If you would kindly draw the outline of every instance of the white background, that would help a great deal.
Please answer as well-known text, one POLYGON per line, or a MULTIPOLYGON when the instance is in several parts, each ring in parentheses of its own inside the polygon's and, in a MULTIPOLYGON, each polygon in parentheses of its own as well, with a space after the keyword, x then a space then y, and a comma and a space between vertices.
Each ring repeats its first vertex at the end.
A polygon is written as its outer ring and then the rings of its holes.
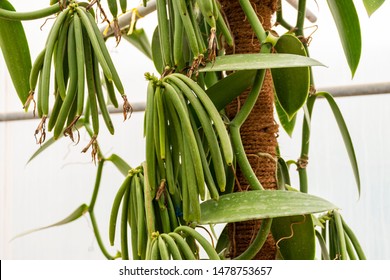
MULTIPOLYGON (((39 119, 28 121, 0 123, 0 259, 103 259, 95 240, 89 219, 85 217, 71 224, 42 231, 10 242, 11 238, 21 232, 56 222, 66 216, 83 203, 89 203, 93 187, 96 168, 88 155, 79 153, 89 139, 83 132, 80 144, 75 146, 67 139, 62 139, 33 161, 26 165, 29 158, 37 148, 33 134, 39 119)), ((390 168, 390 129, 388 125, 390 118, 390 95, 342 98, 337 99, 349 128, 354 142, 362 179, 362 192, 359 200, 354 179, 339 131, 330 109, 325 100, 317 100, 312 121, 312 135, 309 164, 309 192, 331 201, 342 209, 342 214, 357 235, 369 259, 390 259, 389 224, 390 179, 388 175, 390 168)), ((353 80, 344 57, 337 33, 325 1, 308 1, 312 10, 318 15, 317 28, 310 46, 311 56, 328 66, 315 69, 315 81, 318 88, 328 86, 389 82, 390 44, 385 28, 389 23, 390 6, 387 2, 369 19, 360 0, 354 1, 360 17, 363 37, 363 48, 360 66, 353 80)), ((123 122, 121 115, 111 115, 117 132, 111 137, 102 124, 99 139, 104 156, 116 152, 134 167, 144 161, 143 113, 134 113, 130 120, 123 122)), ((130 102, 144 101, 146 94, 145 72, 155 72, 153 64, 124 40, 117 48, 112 41, 108 46, 125 86, 130 102)), ((103 239, 107 241, 108 221, 112 200, 124 177, 108 163, 105 168, 100 192, 95 210, 103 239)), ((0 112, 13 112, 22 110, 1 56, 0 61, 0 112)), ((45 20, 38 20, 24 23, 30 46, 32 59, 42 50, 52 19, 40 28, 45 20)), ((286 160, 299 158, 300 144, 300 125, 298 124, 292 140, 280 130, 280 144, 282 153, 286 160)), ((17 10, 24 11, 38 9, 47 5, 49 1, 19 1, 12 1, 17 10)), ((137 23, 151 35, 156 25, 156 16, 155 12, 137 23)), ((138 5, 138 1, 129 1, 129 7, 138 5)), ((114 255, 118 245, 109 249, 114 255)), ((314 28, 308 28, 305 34, 310 34, 314 28)), ((314 25, 308 22, 307 27, 314 25)))

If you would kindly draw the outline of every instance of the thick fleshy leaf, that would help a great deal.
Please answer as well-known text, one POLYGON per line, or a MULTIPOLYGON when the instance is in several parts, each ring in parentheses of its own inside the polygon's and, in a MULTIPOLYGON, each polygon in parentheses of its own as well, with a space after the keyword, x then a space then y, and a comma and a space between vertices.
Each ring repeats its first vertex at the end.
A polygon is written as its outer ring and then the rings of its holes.
POLYGON ((291 185, 289 172, 287 163, 286 163, 284 159, 280 157, 279 159, 278 157, 277 168, 277 179, 278 189, 280 190, 284 190, 286 189, 286 185, 291 185))
MULTIPOLYGON (((280 105, 286 113, 289 121, 292 120, 296 113, 304 104, 308 96, 310 84, 310 71, 309 67, 295 67, 293 68, 275 68, 271 69, 272 76, 277 99, 280 105)), ((307 55, 303 45, 298 38, 291 34, 285 34, 280 37, 274 47, 275 51, 279 54, 285 53, 298 55, 306 57, 307 55)), ((289 127, 293 129, 293 125, 289 127)))
POLYGON ((354 4, 352 0, 345 0, 341 1, 337 0, 327 0, 329 7, 337 27, 339 35, 349 67, 353 77, 355 73, 358 66, 361 54, 361 39, 360 24, 359 20, 354 4))
POLYGON ((254 69, 249 71, 238 71, 234 73, 229 75, 216 83, 212 86, 206 90, 206 92, 218 110, 221 110, 228 104, 238 96, 245 90, 253 84, 254 79, 256 72, 254 69))
POLYGON ((199 68, 199 72, 218 71, 251 70, 262 69, 283 68, 290 67, 317 66, 324 66, 323 64, 311 58, 298 55, 288 54, 278 54, 258 53, 253 54, 240 54, 228 55, 216 57, 215 62, 209 62, 205 67, 199 68))
POLYGON ((122 35, 123 38, 134 46, 149 58, 152 59, 152 53, 149 40, 143 28, 140 29, 133 30, 133 31, 130 35, 126 34, 126 33, 122 35))
POLYGON ((310 214, 306 215, 301 215, 285 217, 274 218, 271 227, 272 234, 280 251, 280 253, 284 260, 313 260, 315 257, 315 234, 313 222, 310 214))
POLYGON ((164 65, 161 50, 159 35, 158 29, 157 26, 153 34, 151 44, 152 58, 156 69, 161 75, 164 69, 164 65))
POLYGON ((112 162, 124 176, 127 176, 129 171, 131 168, 122 158, 115 154, 112 154, 110 157, 106 158, 106 160, 112 162))
POLYGON ((274 103, 275 103, 275 107, 280 123, 287 134, 291 137, 295 126, 296 120, 296 114, 290 119, 285 111, 281 106, 278 99, 276 97, 274 103))
POLYGON ((359 195, 360 197, 360 191, 361 187, 359 171, 358 165, 356 157, 355 151, 349 131, 341 112, 337 104, 331 94, 327 92, 317 92, 317 95, 320 96, 325 97, 329 104, 331 108, 337 123, 343 139, 349 158, 353 171, 358 190, 359 195))
POLYGON ((46 226, 30 230, 20 234, 16 235, 12 240, 16 239, 29 234, 42 230, 50 228, 67 224, 72 222, 84 215, 88 210, 88 206, 85 204, 83 204, 80 206, 70 214, 70 215, 63 219, 53 224, 46 226))
MULTIPOLYGON (((19 21, 12 21, 0 18, 0 48, 3 54, 8 70, 8 72, 12 80, 15 89, 22 104, 24 105, 28 97, 30 88, 29 83, 29 77, 32 66, 30 52, 28 43, 22 23, 19 21)), ((15 10, 11 4, 7 1, 0 1, 0 8, 3 9, 13 11, 15 10)))
POLYGON ((256 191, 237 192, 220 196, 219 201, 211 200, 207 200, 201 204, 201 215, 200 224, 211 224, 235 222, 256 219, 260 219, 291 216, 323 212, 337 208, 335 205, 321 198, 311 195, 298 192, 284 191, 267 191, 260 190, 256 191))
POLYGON ((218 239, 215 249, 218 252, 216 253, 221 253, 224 249, 228 248, 229 243, 228 226, 226 225, 222 231, 218 239))
POLYGON ((370 17, 385 1, 386 0, 384 0, 363 0, 364 5, 367 12, 370 17))

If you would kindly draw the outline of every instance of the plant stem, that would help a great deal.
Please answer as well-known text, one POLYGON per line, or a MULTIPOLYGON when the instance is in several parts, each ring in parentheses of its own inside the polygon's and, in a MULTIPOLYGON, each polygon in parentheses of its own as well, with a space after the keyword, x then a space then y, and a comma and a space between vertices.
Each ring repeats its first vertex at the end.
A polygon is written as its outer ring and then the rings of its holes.
POLYGON ((237 160, 237 164, 239 165, 241 170, 248 182, 252 190, 264 190, 264 189, 260 182, 257 178, 249 162, 244 149, 241 138, 240 131, 239 127, 232 125, 234 126, 230 126, 231 140, 234 152, 237 160))
POLYGON ((315 100, 316 100, 316 96, 309 96, 306 103, 307 113, 307 118, 305 115, 302 130, 302 134, 301 153, 297 163, 298 167, 298 171, 300 183, 300 191, 304 193, 308 193, 308 181, 307 172, 306 168, 308 163, 308 158, 310 138, 310 121, 312 114, 313 109, 315 100))
POLYGON ((255 34, 260 42, 261 43, 265 41, 267 36, 266 32, 263 27, 258 17, 249 0, 239 0, 241 6, 255 34))
POLYGON ((265 70, 258 70, 251 90, 244 104, 241 109, 234 118, 231 122, 229 126, 230 127, 232 146, 237 158, 237 162, 241 169, 244 175, 252 189, 259 190, 264 190, 263 186, 262 186, 252 168, 249 162, 244 149, 240 133, 240 129, 242 125, 245 121, 249 115, 255 104, 260 93, 264 78, 265 74, 265 70))
POLYGON ((283 1, 279 0, 279 4, 278 2, 279 8, 276 13, 277 19, 276 18, 277 23, 284 27, 286 29, 290 31, 294 29, 294 27, 287 22, 286 21, 283 16, 282 2, 283 1))
POLYGON ((263 70, 258 70, 254 79, 254 83, 250 92, 244 104, 241 108, 240 110, 231 122, 231 124, 240 128, 247 118, 251 112, 256 102, 261 90, 265 75, 266 70, 262 69, 263 70))
POLYGON ((89 211, 89 213, 91 220, 92 225, 95 237, 97 241, 99 247, 104 256, 108 259, 111 260, 115 259, 115 257, 111 256, 108 252, 103 243, 98 227, 95 217, 94 212, 89 211))
POLYGON ((298 7, 297 17, 296 28, 296 35, 298 36, 302 36, 303 34, 303 30, 305 18, 306 10, 306 0, 299 0, 298 7))
POLYGON ((94 212, 94 208, 98 194, 99 189, 102 175, 102 172, 105 160, 103 158, 98 164, 97 171, 94 188, 91 200, 89 205, 88 210, 90 216, 94 234, 100 249, 103 254, 106 258, 111 260, 115 258, 109 254, 104 245, 98 228, 94 212))
POLYGON ((253 259, 264 244, 270 231, 272 223, 272 218, 268 218, 263 220, 262 221, 261 227, 257 234, 256 238, 253 241, 250 245, 241 255, 237 256, 234 260, 248 260, 253 259))
POLYGON ((105 159, 101 159, 98 164, 96 177, 95 182, 94 189, 91 200, 89 206, 89 212, 93 212, 96 201, 98 194, 99 189, 101 180, 103 167, 104 165, 105 159))

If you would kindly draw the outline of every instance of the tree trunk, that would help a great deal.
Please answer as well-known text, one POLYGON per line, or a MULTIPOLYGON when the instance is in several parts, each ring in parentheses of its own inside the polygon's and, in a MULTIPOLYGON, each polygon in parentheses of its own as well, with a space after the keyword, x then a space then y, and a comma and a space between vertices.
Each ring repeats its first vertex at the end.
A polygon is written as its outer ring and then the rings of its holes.
MULTIPOLYGON (((265 189, 276 189, 276 149, 277 143, 276 138, 278 127, 274 120, 274 99, 273 85, 270 73, 267 72, 261 92, 255 106, 240 131, 243 144, 250 163, 257 177, 265 189), (275 159, 270 159, 270 155, 275 159)), ((235 47, 226 49, 227 54, 236 53, 258 53, 260 50, 260 44, 253 32, 242 10, 238 0, 220 0, 221 5, 230 26, 235 42, 235 47)), ((230 244, 229 257, 233 258, 245 251, 256 235, 261 224, 261 220, 255 220, 246 222, 232 223, 228 225, 230 244)), ((271 29, 271 18, 277 7, 277 0, 250 0, 258 16, 265 30, 271 29)), ((275 259, 276 251, 275 242, 270 233, 266 242, 260 252, 256 255, 255 259, 275 259)), ((226 111, 229 118, 232 119, 245 101, 249 91, 249 89, 241 94, 239 98, 227 106, 226 111)), ((237 182, 235 186, 235 191, 245 191, 249 188, 248 183, 238 168, 237 171, 237 182)))

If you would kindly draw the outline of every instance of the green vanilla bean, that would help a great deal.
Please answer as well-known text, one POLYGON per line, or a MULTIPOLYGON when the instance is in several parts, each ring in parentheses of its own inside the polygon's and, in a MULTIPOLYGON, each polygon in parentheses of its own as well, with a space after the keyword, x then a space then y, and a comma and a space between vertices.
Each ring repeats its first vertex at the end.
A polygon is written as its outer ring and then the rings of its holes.
POLYGON ((57 3, 49 7, 38 10, 27 12, 19 12, 11 11, 3 9, 0 9, 0 18, 6 19, 9 20, 21 21, 28 20, 34 20, 46 17, 57 13, 61 11, 60 5, 61 4, 57 3))
POLYGON ((346 243, 346 246, 348 254, 350 260, 357 260, 357 258, 354 250, 351 241, 348 236, 345 232, 344 230, 345 239, 346 243))
POLYGON ((360 244, 357 238, 352 230, 341 217, 342 221, 342 225, 345 233, 346 233, 353 245, 358 256, 360 260, 366 260, 366 257, 360 244))
POLYGON ((122 209, 120 225, 121 246, 121 254, 122 260, 129 260, 128 236, 128 211, 130 196, 130 188, 127 188, 127 189, 123 197, 122 209))
POLYGON ((321 248, 321 252, 322 260, 330 260, 329 253, 326 244, 324 236, 317 230, 315 230, 315 234, 319 243, 321 248))
POLYGON ((333 211, 335 222, 335 223, 337 230, 338 240, 340 248, 341 259, 343 260, 347 260, 348 258, 347 248, 346 245, 345 236, 340 213, 336 210, 333 211))
POLYGON ((151 191, 149 184, 149 179, 147 175, 148 174, 147 170, 147 166, 145 162, 142 165, 144 172, 145 176, 144 177, 144 192, 145 210, 146 214, 147 228, 148 238, 151 238, 152 235, 155 230, 155 216, 152 203, 153 199, 151 191))

